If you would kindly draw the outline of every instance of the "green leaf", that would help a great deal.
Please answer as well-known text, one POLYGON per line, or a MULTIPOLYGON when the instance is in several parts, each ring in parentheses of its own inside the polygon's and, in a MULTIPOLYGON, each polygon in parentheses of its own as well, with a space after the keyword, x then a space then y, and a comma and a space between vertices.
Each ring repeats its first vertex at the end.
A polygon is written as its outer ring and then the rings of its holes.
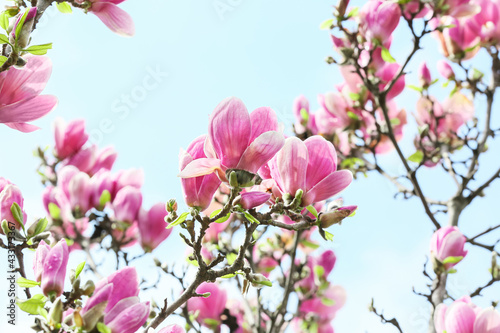
POLYGON ((210 318, 206 318, 205 317, 204 322, 208 327, 218 327, 220 323, 219 322, 218 320, 210 318))
POLYGON ((220 218, 215 221, 215 223, 223 223, 225 222, 230 218, 231 214, 232 213, 228 213, 227 215, 220 218))
POLYGON ((41 285, 40 284, 40 282, 33 281, 25 278, 24 277, 20 277, 17 279, 17 283, 20 287, 25 288, 29 288, 33 287, 41 285))
POLYGON ((320 29, 323 30, 330 30, 333 25, 334 20, 332 19, 328 19, 324 21, 320 24, 320 29))
POLYGON ((6 62, 8 58, 4 56, 1 56, 0 54, 0 65, 2 65, 6 62))
POLYGON ((314 275, 320 278, 324 276, 325 270, 323 266, 319 265, 316 265, 313 267, 314 275))
POLYGON ((75 280, 76 280, 82 271, 85 266, 86 262, 85 261, 81 263, 80 263, 77 267, 75 271, 75 280))
POLYGON ((326 306, 332 306, 336 304, 335 300, 324 297, 322 297, 321 300, 322 304, 326 306))
POLYGON ((304 108, 303 107, 300 111, 301 117, 305 124, 306 123, 307 123, 309 119, 309 115, 308 111, 304 108))
POLYGON ((420 92, 424 91, 423 90, 423 89, 424 88, 413 85, 407 85, 406 87, 413 90, 420 92))
POLYGON ((235 274, 227 274, 220 277, 223 278, 231 278, 237 275, 235 274))
POLYGON ((248 212, 244 212, 244 215, 249 222, 259 224, 261 223, 254 217, 249 213, 248 212))
POLYGON ((24 219, 22 211, 18 203, 14 202, 11 206, 10 210, 14 218, 19 224, 24 225, 24 219))
POLYGON ((38 295, 34 295, 31 299, 25 300, 17 300, 16 303, 22 311, 24 311, 31 314, 36 315, 41 311, 40 308, 43 308, 47 299, 44 295, 40 294, 36 294, 38 295))
POLYGON ((463 259, 463 256, 450 256, 446 258, 445 258, 442 263, 445 264, 455 264, 459 262, 463 259))
POLYGON ((210 214, 210 218, 213 218, 217 215, 222 211, 222 209, 218 209, 214 211, 210 214))
POLYGON ((38 222, 35 229, 34 236, 39 234, 45 230, 47 226, 48 222, 47 218, 43 218, 38 221, 38 222))
POLYGON ((396 61, 392 56, 390 53, 390 51, 385 47, 381 47, 382 49, 381 54, 382 58, 385 62, 392 63, 396 62, 396 61))
POLYGON ((227 260, 229 265, 232 265, 235 261, 237 259, 237 255, 236 254, 231 252, 232 253, 228 253, 226 257, 227 260))
POLYGON ((38 310, 38 314, 45 318, 47 320, 48 313, 47 312, 45 308, 41 307, 38 310))
POLYGON ((396 126, 400 124, 401 122, 399 118, 394 118, 390 120, 390 124, 393 126, 396 126))
POLYGON ((316 209, 313 205, 310 205, 305 208, 316 218, 318 218, 318 213, 316 209))
POLYGON ((45 55, 49 49, 52 49, 52 43, 46 43, 48 44, 34 45, 22 51, 28 52, 35 55, 45 55))
POLYGON ((49 213, 51 217, 52 218, 58 220, 56 219, 60 219, 60 212, 61 212, 59 207, 54 203, 49 203, 48 206, 49 213))
POLYGON ((326 240, 331 241, 333 241, 334 235, 325 230, 324 231, 326 240))
POLYGON ((96 328, 97 326, 97 330, 101 333, 112 333, 111 329, 102 322, 98 322, 96 328))
POLYGON ((263 281, 253 282, 255 283, 266 286, 271 287, 272 287, 272 282, 270 281, 267 280, 263 281))
POLYGON ((9 25, 9 19, 8 15, 6 11, 4 11, 0 13, 0 25, 4 30, 8 30, 7 29, 9 25))
POLYGON ((0 34, 0 43, 3 44, 7 44, 9 43, 9 39, 8 36, 4 35, 5 34, 0 34))
POLYGON ((353 93, 351 92, 348 94, 351 99, 351 100, 356 101, 360 99, 361 97, 361 95, 357 93, 353 93))
POLYGON ((453 274, 457 272, 457 270, 453 268, 447 271, 448 274, 453 274))
POLYGON ((301 239, 303 240, 300 240, 300 244, 301 244, 306 247, 313 249, 316 249, 320 247, 320 245, 316 243, 309 241, 305 239, 301 239))
POLYGON ((174 221, 167 226, 166 229, 169 229, 180 224, 184 222, 189 214, 188 212, 184 212, 174 221))
POLYGON ((358 121, 359 119, 358 115, 351 111, 348 111, 347 114, 349 118, 355 121, 358 121))
POLYGON ((15 31, 16 41, 17 41, 20 35, 20 33, 23 27, 25 21, 29 11, 27 8, 23 14, 20 19, 15 31))
POLYGON ((61 2, 63 3, 56 3, 57 8, 61 13, 66 14, 70 14, 72 13, 72 9, 70 5, 66 2, 61 2))
POLYGON ((104 207, 107 203, 111 201, 111 195, 109 191, 108 190, 104 190, 101 195, 99 201, 99 205, 102 207, 104 207))
POLYGON ((355 7, 348 13, 347 18, 349 18, 355 16, 357 16, 359 11, 359 7, 355 7))
POLYGON ((422 161, 424 157, 424 156, 423 152, 419 151, 417 151, 406 159, 410 160, 409 161, 420 164, 422 161))

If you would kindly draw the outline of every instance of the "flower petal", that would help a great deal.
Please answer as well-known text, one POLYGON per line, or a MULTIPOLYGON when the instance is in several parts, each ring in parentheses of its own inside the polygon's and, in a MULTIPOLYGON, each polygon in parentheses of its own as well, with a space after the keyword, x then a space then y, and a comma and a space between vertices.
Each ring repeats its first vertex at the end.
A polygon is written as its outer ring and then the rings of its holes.
POLYGON ((306 181, 307 189, 314 187, 319 182, 336 170, 337 155, 333 144, 320 136, 313 136, 304 141, 304 143, 308 150, 308 157, 309 157, 307 170, 306 181))
POLYGON ((227 98, 220 103, 215 109, 210 118, 209 133, 209 139, 217 155, 221 162, 221 165, 227 168, 235 168, 241 157, 248 145, 251 132, 251 126, 250 117, 246 108, 242 101, 236 98, 227 98))
POLYGON ((210 158, 199 158, 201 159, 194 160, 189 163, 185 167, 178 175, 178 177, 185 178, 190 178, 197 177, 210 174, 214 172, 218 169, 221 169, 220 161, 218 159, 210 158))
POLYGON ((0 123, 23 123, 32 121, 42 117, 54 109, 57 104, 57 99, 55 96, 47 95, 42 95, 3 106, 0 106, 0 123))
POLYGON ((306 206, 316 202, 326 200, 333 196, 338 194, 344 190, 352 182, 353 178, 351 171, 347 170, 341 170, 332 173, 306 192, 303 198, 302 202, 302 206, 306 206))
POLYGON ((255 139, 248 147, 243 154, 236 168, 246 170, 255 173, 272 158, 274 157, 283 146, 285 142, 284 137, 280 132, 270 131, 262 134, 255 139))
POLYGON ((249 142, 251 142, 259 136, 264 133, 270 131, 278 131, 278 120, 276 115, 274 111, 269 107, 261 107, 256 109, 250 114, 251 126, 252 127, 251 136, 249 142))
POLYGON ((308 161, 308 153, 306 145, 299 139, 295 137, 291 137, 286 139, 284 146, 278 153, 276 159, 276 169, 271 168, 271 173, 276 180, 280 179, 280 183, 278 183, 283 193, 289 193, 294 196, 298 189, 306 190, 306 176, 308 161), (281 175, 275 178, 274 175, 277 172, 281 175))
POLYGON ((92 4, 91 10, 109 29, 118 34, 123 36, 130 37, 135 34, 135 26, 133 21, 131 17, 127 12, 120 8, 116 5, 112 3, 106 2, 96 2, 92 4))

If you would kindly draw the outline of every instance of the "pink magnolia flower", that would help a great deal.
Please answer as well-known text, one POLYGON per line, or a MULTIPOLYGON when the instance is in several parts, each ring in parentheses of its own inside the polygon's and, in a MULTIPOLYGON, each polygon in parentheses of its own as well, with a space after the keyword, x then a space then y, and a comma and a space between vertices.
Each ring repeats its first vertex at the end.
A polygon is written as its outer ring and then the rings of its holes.
MULTIPOLYGON (((379 88, 381 91, 385 89, 388 84, 395 78, 401 67, 401 65, 394 63, 386 63, 376 71, 375 76, 379 78, 381 81, 379 88)), ((388 100, 392 99, 399 95, 405 88, 405 75, 401 75, 396 81, 387 95, 388 100)))
POLYGON ((198 158, 187 165, 178 176, 182 178, 189 178, 201 176, 216 172, 223 181, 227 181, 225 173, 228 169, 238 169, 247 171, 255 174, 261 166, 266 163, 280 150, 284 143, 284 135, 278 132, 278 124, 276 115, 270 107, 261 107, 248 114, 247 110, 242 101, 236 98, 227 98, 216 107, 210 118, 209 133, 205 145, 205 153, 208 158, 198 158))
MULTIPOLYGON (((466 238, 460 231, 457 227, 451 226, 446 226, 441 228, 434 233, 431 239, 430 246, 430 251, 432 256, 441 262, 443 262, 446 258, 451 257, 464 257, 467 255, 468 251, 463 248, 466 242, 466 238)), ((445 267, 447 270, 455 266, 457 262, 445 263, 445 267)))
POLYGON ((37 12, 37 7, 33 7, 26 9, 26 11, 19 13, 10 33, 10 43, 17 46, 22 49, 26 48, 29 42, 30 37, 34 23, 37 12), (18 27, 22 18, 27 11, 27 13, 23 25, 20 31, 19 30, 19 35, 16 35, 18 27))
POLYGON ((336 260, 336 256, 333 251, 329 250, 323 252, 323 253, 316 257, 307 257, 306 265, 309 270, 309 275, 305 278, 297 282, 296 286, 299 287, 304 294, 314 290, 319 287, 316 283, 316 281, 325 281, 333 269, 335 265, 336 260), (320 266, 323 272, 323 276, 317 276, 316 271, 316 266, 320 266))
POLYGON ((140 208, 142 204, 142 195, 140 190, 134 187, 130 186, 126 186, 117 192, 116 196, 112 204, 115 214, 115 218, 119 221, 125 222, 131 224, 135 221, 138 215, 140 208))
POLYGON ((336 130, 343 129, 348 126, 351 120, 348 116, 348 112, 351 108, 346 98, 341 94, 337 92, 330 92, 323 95, 318 95, 318 101, 322 108, 315 113, 315 121, 318 132, 325 135, 332 135, 336 130))
POLYGON ((466 0, 445 0, 442 4, 443 7, 447 8, 442 14, 450 15, 455 18, 467 17, 476 14, 482 9, 472 1, 466 0))
POLYGON ((374 42, 382 43, 389 38, 398 25, 401 15, 401 11, 398 4, 390 1, 370 0, 360 10, 358 20, 360 33, 368 40, 374 42))
POLYGON ((104 313, 108 313, 117 304, 123 299, 138 296, 139 292, 139 285, 136 268, 128 266, 121 269, 115 272, 106 278, 103 279, 98 282, 95 289, 94 294, 87 302, 87 303, 93 298, 98 296, 102 298, 101 290, 108 288, 112 288, 112 292, 109 297, 107 306, 104 313))
POLYGON ((135 333, 148 319, 150 311, 150 302, 140 302, 139 297, 136 296, 122 299, 108 312, 104 315, 104 323, 110 328, 112 333, 135 333))
POLYGON ((96 158, 95 163, 92 169, 91 174, 93 175, 100 171, 101 170, 111 170, 117 158, 118 154, 113 147, 106 147, 101 150, 96 154, 96 158))
POLYGON ((293 108, 293 112, 295 117, 295 121, 294 128, 296 133, 299 134, 306 132, 308 122, 309 118, 309 101, 303 94, 294 99, 293 108))
POLYGON ((165 205, 162 203, 157 203, 148 211, 141 208, 138 217, 138 225, 141 245, 145 252, 151 252, 170 235, 172 229, 166 229, 166 224, 164 219, 167 214, 165 210, 165 205))
MULTIPOLYGON (((3 188, 0 193, 0 222, 6 220, 9 222, 14 223, 16 229, 19 230, 21 227, 20 223, 15 219, 12 213, 11 208, 14 203, 16 203, 20 206, 23 216, 23 222, 26 223, 27 217, 26 213, 24 211, 24 199, 20 190, 16 185, 12 184, 6 184, 3 188)), ((3 234, 4 233, 2 228, 0 228, 0 233, 3 234)))
MULTIPOLYGON (((181 182, 185 200, 188 206, 193 207, 197 207, 201 210, 205 210, 210 204, 215 193, 220 186, 221 182, 217 175, 212 173, 207 175, 190 178, 182 178, 181 182)), ((185 169, 188 164, 195 160, 206 158, 204 150, 204 144, 207 136, 203 135, 194 140, 190 145, 186 151, 181 150, 179 157, 179 168, 181 172, 185 169)))
POLYGON ((419 79, 422 87, 429 87, 432 82, 432 79, 431 74, 427 65, 424 60, 421 64, 418 71, 419 79))
POLYGON ((437 69, 440 74, 445 78, 449 80, 454 79, 455 75, 453 70, 451 66, 444 60, 439 60, 437 63, 437 69))
POLYGON ((21 69, 12 68, 6 71, 0 73, 0 122, 14 129, 24 132, 31 132, 40 128, 27 123, 40 118, 54 109, 57 104, 57 97, 49 95, 40 95, 46 84, 50 76, 52 68, 51 62, 48 58, 40 56, 26 56, 27 64, 21 69))
POLYGON ((68 196, 70 204, 73 210, 77 210, 83 216, 91 207, 90 198, 91 200, 91 193, 90 178, 87 173, 82 172, 78 172, 73 176, 69 182, 68 187, 68 196))
POLYGON ((69 122, 71 123, 66 124, 62 118, 57 118, 55 122, 55 149, 57 157, 62 160, 68 157, 72 156, 78 152, 87 141, 89 136, 85 131, 85 120, 76 120, 69 122))
MULTIPOLYGON (((94 14, 112 31, 123 36, 130 37, 135 34, 135 25, 130 15, 126 12, 117 6, 126 0, 90 0, 91 4, 90 8, 87 10, 94 14)), ((75 0, 80 3, 86 2, 85 0, 75 0)))
POLYGON ((227 298, 227 294, 226 290, 219 288, 215 283, 202 283, 196 290, 197 294, 210 293, 210 296, 206 298, 200 297, 190 298, 187 303, 188 310, 193 313, 199 311, 198 317, 195 319, 202 325, 214 329, 220 325, 221 321, 221 316, 226 306, 227 298))
POLYGON ((476 55, 480 48, 479 45, 481 39, 479 27, 477 25, 472 19, 457 19, 450 16, 445 16, 439 21, 434 18, 431 22, 435 28, 439 25, 452 26, 444 29, 443 32, 436 30, 434 34, 440 42, 440 47, 443 54, 452 61, 466 60, 470 59, 476 55))
POLYGON ((428 124, 432 134, 436 134, 438 138, 454 138, 460 127, 473 118, 474 112, 474 105, 466 96, 460 93, 456 93, 451 97, 446 99, 442 105, 437 101, 432 98, 421 98, 417 103, 416 108, 417 112, 416 119, 419 124, 428 124))
MULTIPOLYGON (((42 246, 40 257, 43 257, 43 271, 41 275, 41 286, 43 293, 47 296, 54 293, 57 298, 61 295, 64 287, 64 281, 66 274, 66 270, 69 257, 69 250, 65 239, 62 239, 44 255, 45 250, 42 246)), ((37 275, 38 273, 38 265, 37 267, 37 275)))
POLYGON ((35 257, 33 261, 33 270, 35 274, 35 281, 40 282, 42 277, 43 271, 43 264, 45 260, 51 249, 51 247, 43 240, 41 240, 37 248, 35 253, 35 257))
POLYGON ((481 10, 470 20, 475 24, 478 31, 480 31, 481 41, 482 45, 497 45, 500 41, 500 24, 498 23, 500 18, 500 2, 497 0, 477 0, 473 1, 481 10))
POLYGON ((415 19, 424 17, 428 12, 429 14, 430 9, 428 4, 425 4, 418 0, 411 0, 411 1, 403 5, 403 13, 405 17, 409 19, 410 19, 413 15, 415 19))
POLYGON ((276 181, 276 185, 273 189, 273 194, 277 197, 281 197, 285 194, 295 195, 298 190, 303 190, 303 195, 301 205, 304 207, 316 202, 322 201, 340 193, 352 182, 353 177, 351 172, 347 170, 343 170, 337 171, 337 156, 334 147, 332 143, 319 136, 313 136, 304 141, 295 137, 287 138, 283 148, 269 163, 270 171, 272 178, 276 181))
POLYGON ((303 301, 300 307, 300 312, 307 314, 311 314, 319 317, 319 321, 328 321, 333 320, 335 316, 337 311, 342 308, 345 303, 346 299, 346 292, 344 288, 340 286, 334 285, 330 285, 324 292, 321 297, 314 297, 310 299, 303 301), (330 300, 332 302, 326 302, 322 299, 330 300))
POLYGON ((500 332, 500 314, 492 307, 482 309, 476 306, 468 296, 455 300, 449 307, 443 303, 438 305, 434 314, 434 325, 437 333, 495 333, 500 332))
POLYGON ((269 193, 258 191, 253 191, 249 192, 245 192, 240 195, 240 197, 235 199, 242 207, 243 209, 247 210, 258 207, 264 204, 271 198, 271 194, 269 193))
POLYGON ((68 158, 61 163, 62 166, 71 165, 77 167, 81 171, 90 174, 96 162, 97 152, 97 147, 94 145, 88 146, 80 150, 74 155, 68 158))

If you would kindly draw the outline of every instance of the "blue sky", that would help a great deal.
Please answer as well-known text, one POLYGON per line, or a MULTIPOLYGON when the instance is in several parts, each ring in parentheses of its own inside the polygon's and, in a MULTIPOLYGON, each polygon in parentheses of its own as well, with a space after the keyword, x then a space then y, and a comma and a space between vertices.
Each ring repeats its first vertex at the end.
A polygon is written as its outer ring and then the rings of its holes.
MULTIPOLYGON (((34 36, 34 43, 54 42, 54 48, 48 53, 53 62, 53 74, 44 93, 58 95, 59 105, 50 115, 35 123, 43 129, 31 134, 22 134, 3 126, 0 130, 0 174, 19 185, 25 196, 28 215, 33 218, 44 214, 40 199, 42 188, 35 170, 38 163, 31 152, 37 146, 53 145, 51 124, 56 117, 70 119, 85 118, 93 140, 101 145, 113 145, 119 153, 115 169, 137 167, 144 169, 146 178, 143 190, 146 206, 173 198, 182 199, 180 183, 177 177, 179 147, 186 147, 192 139, 206 132, 209 114, 224 97, 233 96, 241 98, 250 110, 263 106, 272 106, 288 130, 293 122, 291 103, 298 94, 305 94, 311 101, 313 111, 317 107, 316 94, 332 90, 341 80, 338 69, 325 63, 323 59, 333 53, 327 32, 319 30, 319 24, 331 15, 333 2, 297 0, 289 1, 238 0, 182 1, 160 0, 137 1, 129 0, 122 5, 134 18, 137 32, 134 38, 123 38, 113 34, 94 16, 77 12, 66 16, 50 8, 34 36), (222 4, 227 11, 216 10, 222 4)), ((346 203, 360 206, 356 216, 331 230, 335 235, 334 243, 323 243, 322 247, 335 249, 338 259, 331 281, 345 287, 348 294, 347 303, 333 323, 337 332, 393 332, 392 328, 381 324, 367 309, 372 297, 388 317, 397 316, 406 333, 421 332, 427 327, 428 303, 412 293, 412 285, 424 292, 426 282, 421 273, 433 227, 416 199, 405 201, 393 199, 394 187, 379 175, 372 174, 367 178, 361 178, 342 194, 346 203)), ((475 250, 457 267, 459 272, 450 279, 452 295, 458 297, 488 281, 489 254, 482 250, 475 250)), ((461 221, 465 235, 474 235, 486 227, 498 223, 491 205, 498 204, 499 186, 495 186, 463 213, 461 221)), ((453 183, 438 169, 421 171, 425 193, 432 197, 443 198, 452 193, 453 183)), ((428 51, 417 55, 406 83, 416 84, 416 67, 424 58, 431 63, 441 58, 435 40, 427 38, 428 51)), ((391 52, 400 61, 409 50, 407 30, 401 27, 395 36, 391 52)), ((174 233, 154 254, 160 258, 183 257, 184 253, 174 250, 180 243, 174 233)), ((479 178, 485 179, 496 169, 498 150, 491 145, 489 156, 481 161, 485 170, 479 178)), ((417 94, 411 91, 397 98, 399 106, 413 113, 417 94)), ((396 155, 389 154, 381 159, 389 172, 403 172, 396 155)), ((413 151, 412 131, 409 127, 402 145, 408 157, 413 151)), ((475 298, 478 304, 485 306, 500 289, 494 286, 487 294, 491 297, 475 298)), ((478 68, 488 68, 484 55, 479 55, 478 68)), ((442 99, 447 93, 438 86, 434 93, 442 99)), ((168 285, 156 294, 171 296, 168 285)), ((5 317, 0 315, 0 327, 5 328, 5 317)), ((4 271, 5 259, 1 259, 0 270, 4 271)), ((75 266, 81 259, 77 256, 72 259, 75 266)), ((436 69, 430 66, 432 73, 437 76, 436 69)), ((2 285, 0 295, 7 293, 2 285)))

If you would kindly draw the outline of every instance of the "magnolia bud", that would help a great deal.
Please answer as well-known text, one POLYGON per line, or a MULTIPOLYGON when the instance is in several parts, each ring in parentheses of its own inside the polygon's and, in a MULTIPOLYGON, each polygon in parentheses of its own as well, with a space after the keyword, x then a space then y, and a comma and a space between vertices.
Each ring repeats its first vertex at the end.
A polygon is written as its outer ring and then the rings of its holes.
POLYGON ((14 24, 10 33, 10 43, 22 49, 26 48, 28 44, 30 36, 33 26, 37 12, 37 7, 33 7, 28 9, 23 13, 18 16, 14 24), (24 18, 24 22, 20 22, 23 20, 24 18))
POLYGON ((176 200, 174 199, 170 199, 166 204, 166 211, 170 213, 177 211, 178 206, 176 200))
POLYGON ((61 300, 61 298, 57 298, 57 299, 50 310, 49 315, 48 313, 49 321, 50 325, 54 327, 54 326, 61 323, 63 316, 63 304, 61 300))
POLYGON ((93 281, 92 280, 88 280, 85 284, 82 291, 84 293, 82 294, 88 296, 92 295, 95 289, 95 285, 93 281))

